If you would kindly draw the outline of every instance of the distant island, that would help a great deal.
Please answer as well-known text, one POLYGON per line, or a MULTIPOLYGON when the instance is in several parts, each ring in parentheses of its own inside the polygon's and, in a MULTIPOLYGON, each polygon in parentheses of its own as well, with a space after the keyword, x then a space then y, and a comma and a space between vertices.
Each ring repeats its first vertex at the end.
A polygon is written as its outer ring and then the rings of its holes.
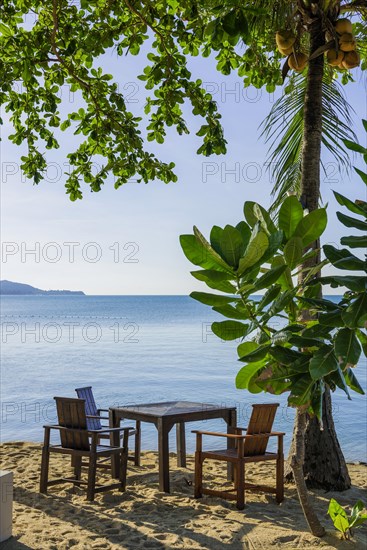
POLYGON ((0 283, 0 295, 85 295, 85 293, 81 291, 61 290, 44 290, 31 286, 31 285, 14 282, 6 280, 2 280, 0 283))

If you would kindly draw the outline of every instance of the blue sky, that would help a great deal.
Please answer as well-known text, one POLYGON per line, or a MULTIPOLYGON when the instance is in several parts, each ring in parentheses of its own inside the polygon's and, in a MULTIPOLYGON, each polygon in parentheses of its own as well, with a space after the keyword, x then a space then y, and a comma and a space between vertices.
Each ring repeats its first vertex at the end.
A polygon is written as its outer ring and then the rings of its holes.
MULTIPOLYGON (((61 148, 49 155, 50 166, 45 180, 35 187, 21 175, 18 162, 24 150, 6 140, 12 128, 6 119, 2 130, 1 157, 1 215, 2 243, 1 278, 27 283, 42 288, 83 290, 89 294, 186 294, 203 286, 189 275, 192 267, 182 254, 178 239, 180 234, 191 232, 194 223, 207 235, 213 225, 235 224, 243 218, 243 204, 245 200, 256 200, 266 207, 271 203, 270 192, 272 184, 264 166, 267 148, 257 127, 268 113, 278 94, 270 95, 264 90, 243 89, 241 79, 235 75, 225 77, 218 73, 212 60, 195 58, 191 64, 193 75, 202 79, 218 103, 228 144, 226 156, 204 158, 195 154, 201 140, 195 134, 201 122, 187 108, 187 120, 192 131, 190 135, 181 137, 170 130, 165 145, 148 144, 163 160, 176 162, 177 183, 152 182, 146 185, 132 182, 115 191, 111 178, 100 193, 90 193, 85 184, 83 200, 71 203, 65 193, 63 170, 73 142, 69 135, 61 138, 61 148)), ((146 52, 137 57, 120 58, 113 51, 103 57, 100 64, 105 71, 112 73, 127 96, 133 113, 145 117, 143 111, 146 95, 144 84, 136 79, 140 68, 146 64, 146 52)), ((337 244, 343 231, 335 216, 336 204, 330 189, 334 189, 353 198, 365 196, 365 189, 357 176, 350 178, 337 174, 332 159, 323 156, 329 173, 322 175, 322 193, 324 202, 328 202, 329 225, 322 241, 337 244)), ((354 116, 355 130, 362 143, 365 139, 360 118, 366 118, 366 80, 356 71, 357 82, 347 86, 348 99, 356 112, 354 116)), ((81 100, 64 86, 62 94, 65 109, 82 105, 81 100)))

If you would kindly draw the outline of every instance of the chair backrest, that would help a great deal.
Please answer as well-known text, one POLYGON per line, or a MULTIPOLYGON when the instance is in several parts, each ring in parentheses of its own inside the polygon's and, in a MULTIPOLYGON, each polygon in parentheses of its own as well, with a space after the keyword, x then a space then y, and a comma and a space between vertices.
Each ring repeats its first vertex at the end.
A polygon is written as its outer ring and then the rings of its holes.
MULTIPOLYGON (((253 409, 246 433, 247 435, 262 434, 267 434, 271 432, 277 408, 280 404, 276 403, 274 404, 258 404, 252 405, 253 409)), ((246 439, 244 445, 244 456, 259 456, 265 454, 269 437, 260 437, 262 438, 246 439)))
MULTIPOLYGON (((86 415, 94 416, 98 416, 98 411, 95 400, 93 394, 91 385, 87 387, 77 388, 75 390, 79 398, 85 400, 85 407, 86 415)), ((89 430, 94 430, 102 429, 101 421, 97 418, 87 418, 87 424, 89 430)))
POLYGON ((59 397, 55 397, 58 419, 58 424, 66 428, 72 428, 78 430, 77 432, 64 430, 60 430, 61 446, 65 448, 80 450, 90 450, 90 445, 88 435, 88 430, 85 409, 85 403, 84 399, 59 397))

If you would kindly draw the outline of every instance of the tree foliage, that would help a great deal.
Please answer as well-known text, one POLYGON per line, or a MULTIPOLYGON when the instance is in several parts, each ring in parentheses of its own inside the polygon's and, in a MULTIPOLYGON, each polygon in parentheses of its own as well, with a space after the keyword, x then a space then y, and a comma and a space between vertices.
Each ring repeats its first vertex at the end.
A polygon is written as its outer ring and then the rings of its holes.
MULTIPOLYGON (((350 276, 346 283, 357 289, 358 296, 348 296, 339 303, 319 297, 321 282, 338 282, 338 277, 322 279, 316 277, 325 261, 307 270, 302 285, 295 282, 306 258, 318 253, 310 245, 322 235, 327 223, 326 210, 321 208, 305 215, 297 198, 291 195, 282 203, 277 222, 272 221, 266 210, 256 203, 246 202, 244 206, 245 221, 241 221, 235 226, 213 227, 208 242, 195 226, 193 235, 181 235, 181 245, 187 258, 202 269, 191 272, 195 278, 204 282, 210 288, 222 293, 193 292, 191 296, 224 316, 228 320, 212 323, 212 331, 223 340, 240 340, 237 349, 239 362, 245 363, 236 377, 236 386, 256 394, 263 391, 275 394, 288 393, 288 403, 316 415, 321 421, 322 401, 325 385, 334 390, 338 387, 342 388, 350 398, 349 389, 364 393, 353 371, 359 360, 364 337, 361 331, 366 309, 360 309, 359 301, 367 297, 360 278, 350 276), (265 290, 260 298, 253 297, 265 290), (302 315, 307 310, 309 316, 302 315)), ((347 265, 360 269, 360 261, 348 256, 347 265)))
MULTIPOLYGON (((215 57, 217 70, 225 75, 235 71, 243 80, 244 86, 266 87, 269 92, 282 83, 281 56, 275 45, 275 31, 287 27, 296 32, 299 45, 308 50, 307 25, 312 23, 312 5, 306 1, 269 1, 239 2, 231 0, 197 2, 193 0, 181 3, 177 0, 137 1, 82 0, 78 3, 68 0, 3 0, 0 6, 0 69, 2 76, 0 87, 0 103, 10 115, 14 131, 10 138, 17 145, 26 144, 27 150, 21 160, 23 173, 36 183, 42 181, 47 165, 47 151, 59 147, 60 131, 77 135, 78 143, 68 154, 69 169, 66 175, 66 188, 72 200, 82 197, 81 182, 87 183, 93 191, 99 191, 110 173, 115 177, 115 188, 123 185, 133 176, 144 182, 157 178, 167 182, 176 180, 173 163, 164 163, 149 150, 145 140, 164 143, 168 127, 174 127, 179 134, 189 133, 189 127, 183 115, 183 104, 188 101, 194 114, 204 119, 198 133, 203 140, 197 152, 205 155, 226 153, 226 145, 216 104, 199 79, 193 79, 189 67, 191 56, 215 57), (138 55, 145 44, 149 45, 148 62, 139 78, 144 82, 147 90, 145 112, 149 118, 145 129, 140 118, 132 113, 112 75, 104 72, 100 65, 101 55, 111 51, 117 54, 117 68, 125 55, 138 55), (61 108, 60 89, 65 84, 81 96, 84 106, 64 114, 61 108), (97 163, 100 168, 96 174, 92 168, 97 163)), ((366 3, 325 1, 318 16, 336 18, 339 13, 360 11, 366 3)), ((366 32, 363 19, 355 22, 355 31, 361 43, 362 69, 366 66, 365 55, 366 32)), ((348 71, 344 71, 344 82, 351 78, 348 71)))

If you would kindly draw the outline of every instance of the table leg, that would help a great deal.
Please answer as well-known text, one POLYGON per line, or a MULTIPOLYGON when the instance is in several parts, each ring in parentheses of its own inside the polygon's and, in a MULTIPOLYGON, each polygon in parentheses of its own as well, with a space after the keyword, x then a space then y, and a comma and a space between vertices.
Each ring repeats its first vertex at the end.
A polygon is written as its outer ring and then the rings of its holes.
POLYGON ((158 450, 159 472, 159 487, 160 491, 170 493, 169 482, 169 441, 168 437, 169 431, 168 427, 160 417, 157 421, 158 437, 158 450))
MULTIPOLYGON (((230 410, 227 414, 225 420, 227 423, 227 434, 235 433, 235 429, 237 425, 237 415, 236 410, 230 410)), ((227 479, 230 481, 234 481, 234 464, 231 462, 227 462, 227 479)), ((235 439, 227 438, 227 449, 231 449, 235 448, 235 439)))
MULTIPOLYGON (((119 455, 116 453, 111 456, 111 472, 112 478, 118 479, 120 474, 120 464, 119 455)), ((120 422, 115 412, 110 410, 109 413, 109 425, 111 428, 118 427, 120 422)), ((112 432, 110 435, 110 442, 111 446, 120 447, 120 432, 112 432)))
POLYGON ((140 462, 141 444, 141 421, 136 421, 136 428, 135 443, 135 447, 134 462, 135 466, 140 466, 140 462))
POLYGON ((180 422, 176 424, 176 435, 177 457, 177 463, 178 467, 186 468, 186 449, 185 426, 185 422, 180 422))

